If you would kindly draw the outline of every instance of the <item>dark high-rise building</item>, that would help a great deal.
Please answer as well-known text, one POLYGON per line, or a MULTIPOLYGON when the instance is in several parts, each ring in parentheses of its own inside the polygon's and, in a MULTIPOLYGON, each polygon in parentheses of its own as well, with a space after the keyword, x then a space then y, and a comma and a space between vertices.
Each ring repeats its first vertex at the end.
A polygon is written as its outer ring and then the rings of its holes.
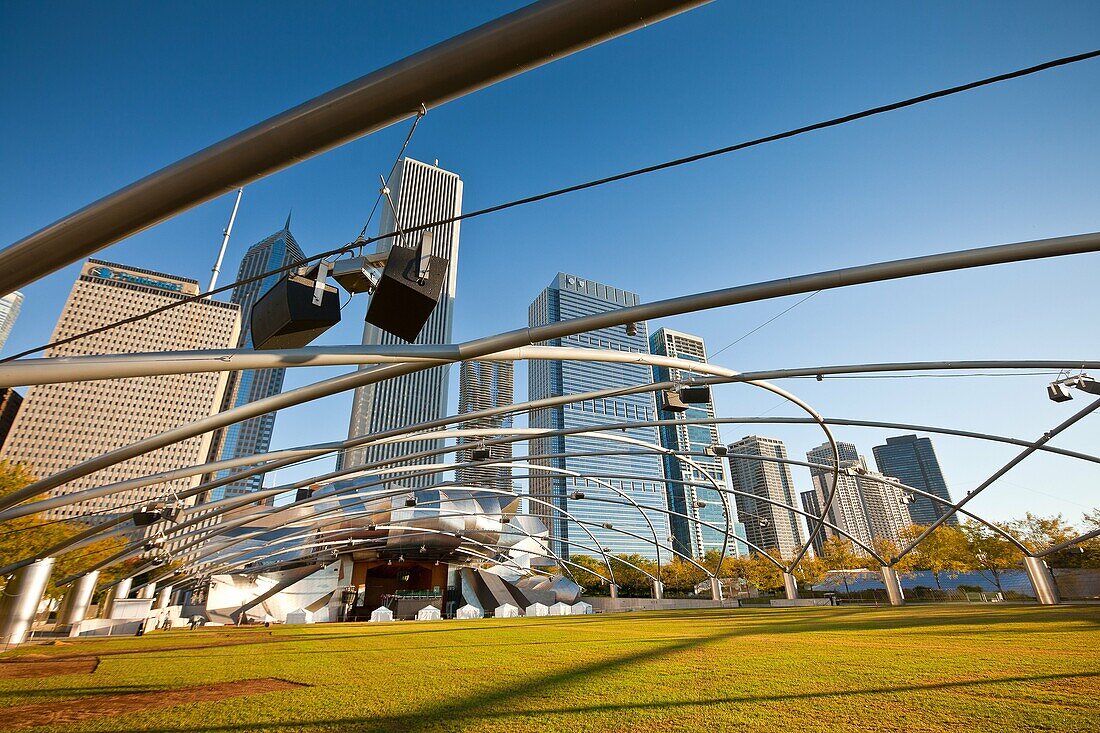
MULTIPOLYGON (((568 512, 579 521, 575 522, 533 501, 529 509, 549 528, 554 551, 565 555, 596 555, 602 547, 614 554, 638 554, 655 559, 654 532, 660 545, 668 546, 669 527, 664 496, 664 474, 660 455, 618 443, 629 455, 598 455, 532 460, 533 464, 583 474, 579 477, 549 472, 531 480, 531 495, 568 512), (583 478, 586 474, 612 476, 596 480, 583 478), (651 508, 643 518, 638 506, 651 508), (578 491, 584 498, 570 498, 578 491)), ((652 381, 652 367, 632 363, 536 360, 529 364, 529 398, 533 400, 620 387, 632 388, 652 381)), ((529 307, 529 326, 533 327, 639 304, 637 294, 560 272, 529 307)), ((529 426, 554 430, 654 420, 656 410, 652 393, 630 393, 531 411, 529 426)), ((631 329, 621 325, 555 339, 545 345, 649 354, 648 331, 644 322, 631 329)), ((537 455, 618 450, 614 442, 583 434, 531 439, 530 452, 537 455)), ((612 433, 616 436, 659 446, 656 427, 634 427, 612 433)))
MULTIPOLYGON (((725 490, 726 479, 723 461, 716 456, 694 457, 692 466, 671 455, 664 455, 664 466, 667 479, 666 496, 669 510, 675 513, 669 520, 676 550, 689 557, 702 558, 709 551, 721 551, 724 544, 732 551, 736 546, 733 538, 726 539, 724 529, 729 517, 733 529, 734 514, 726 494, 705 485, 713 481, 725 490)), ((661 444, 666 448, 680 452, 702 453, 711 446, 720 443, 719 429, 713 424, 688 424, 689 420, 713 418, 715 414, 713 402, 689 405, 684 412, 659 411, 660 420, 677 420, 683 424, 661 426, 660 431, 661 444)), ((702 338, 662 327, 650 337, 652 354, 707 363, 705 343, 702 338)), ((691 377, 678 369, 654 367, 654 379, 658 382, 685 380, 691 377)))
MULTIPOLYGON (((468 361, 462 363, 460 370, 459 399, 459 414, 463 414, 506 406, 513 404, 514 382, 513 362, 509 361, 468 361)), ((512 486, 512 471, 509 464, 497 466, 476 466, 456 469, 456 480, 467 485, 478 485, 496 489, 510 490, 512 486)), ((469 430, 490 430, 513 427, 511 414, 468 419, 459 427, 469 430)), ((487 446, 491 459, 509 461, 512 456, 512 443, 503 443, 487 446)), ((458 438, 459 444, 477 444, 492 437, 463 437, 458 438)), ((471 460, 470 449, 458 450, 458 461, 465 463, 471 460)))
MULTIPOLYGON (((270 445, 276 414, 272 412, 232 425, 218 432, 211 447, 210 461, 231 459, 266 452, 270 445)), ((303 260, 304 254, 290 230, 291 220, 289 214, 283 229, 267 237, 249 248, 241 263, 236 279, 243 280, 303 260)), ((285 368, 231 372, 222 411, 281 393, 285 372, 285 368)), ((251 348, 250 318, 253 304, 285 274, 272 274, 260 280, 241 284, 233 289, 231 301, 240 306, 242 325, 237 348, 251 348)), ((255 491, 261 488, 264 476, 260 474, 238 480, 210 491, 205 500, 212 501, 255 491)), ((216 474, 220 479, 233 471, 223 471, 216 474)))
MULTIPOLYGON (((927 437, 918 438, 915 434, 887 438, 887 444, 873 447, 873 452, 880 472, 897 479, 906 485, 930 493, 951 503, 951 498, 931 441, 927 437)), ((908 508, 913 524, 929 525, 947 513, 947 505, 918 495, 908 508)), ((958 525, 957 515, 952 515, 946 522, 952 525, 958 525)))
POLYGON ((0 388, 0 448, 2 448, 15 419, 23 400, 22 396, 16 392, 13 388, 0 388))

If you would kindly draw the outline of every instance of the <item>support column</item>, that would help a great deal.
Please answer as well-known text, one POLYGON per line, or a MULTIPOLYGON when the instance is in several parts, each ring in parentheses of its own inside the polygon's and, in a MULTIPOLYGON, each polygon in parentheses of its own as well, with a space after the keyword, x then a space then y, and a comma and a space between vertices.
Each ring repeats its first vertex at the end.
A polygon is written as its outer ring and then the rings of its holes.
POLYGON ((717 601, 722 601, 723 597, 720 579, 713 577, 709 580, 712 600, 717 601))
POLYGON ((783 577, 784 587, 787 600, 797 600, 799 597, 796 577, 792 573, 783 572, 783 577))
POLYGON ((29 633, 50 576, 54 563, 54 558, 48 557, 36 561, 16 571, 11 577, 3 591, 0 601, 0 644, 6 645, 23 643, 29 633))
POLYGON ((1042 605, 1054 605, 1060 603, 1060 597, 1052 575, 1045 561, 1040 557, 1024 556, 1024 566, 1035 593, 1038 603, 1042 605))
POLYGON ((137 598, 144 599, 153 599, 156 594, 156 588, 155 583, 151 582, 143 586, 138 593, 137 598))
POLYGON ((883 565, 881 568, 882 579, 886 589, 889 602, 891 606, 899 606, 904 605, 905 601, 903 592, 897 572, 890 566, 883 565))
POLYGON ((84 620, 91 602, 99 576, 99 571, 92 571, 73 580, 66 593, 57 616, 57 626, 72 626, 84 620))
POLYGON ((125 578, 109 589, 104 599, 104 607, 100 617, 107 619, 112 617, 113 609, 115 600, 119 598, 126 598, 129 594, 132 583, 132 578, 125 578))
POLYGON ((173 590, 171 585, 166 585, 160 589, 157 598, 155 605, 156 610, 166 608, 171 605, 171 599, 173 590))
POLYGON ((654 580, 652 583, 652 595, 654 599, 659 600, 663 599, 663 583, 658 580, 654 580))
POLYGON ((619 588, 616 583, 609 584, 610 596, 613 599, 618 599, 619 595, 618 594, 619 588))

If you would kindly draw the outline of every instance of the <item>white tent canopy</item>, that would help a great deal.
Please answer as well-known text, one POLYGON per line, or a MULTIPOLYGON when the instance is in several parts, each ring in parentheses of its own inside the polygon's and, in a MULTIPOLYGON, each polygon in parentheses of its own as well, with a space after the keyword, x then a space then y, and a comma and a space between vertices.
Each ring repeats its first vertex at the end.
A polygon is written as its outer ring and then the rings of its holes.
POLYGON ((549 615, 549 608, 544 604, 537 602, 526 607, 525 615, 529 617, 534 616, 545 616, 549 615))
POLYGON ((578 601, 571 606, 571 614, 576 615, 585 615, 593 613, 593 608, 591 604, 582 601, 578 601))
POLYGON ((512 604, 506 603, 497 607, 494 613, 494 617, 499 618, 511 618, 520 616, 520 609, 512 604))
POLYGON ((441 620, 441 611, 433 605, 428 605, 419 611, 416 616, 417 621, 441 620))
POLYGON ((370 618, 370 622, 392 622, 394 618, 392 611, 385 606, 381 606, 372 611, 370 618))
POLYGON ((479 619, 483 617, 482 610, 472 605, 468 604, 458 609, 455 613, 455 619, 479 619))
POLYGON ((563 602, 559 602, 552 605, 548 610, 549 615, 558 616, 570 615, 572 611, 571 605, 563 602))
POLYGON ((314 613, 303 608, 299 608, 288 613, 285 622, 287 624, 310 624, 314 623, 314 613))

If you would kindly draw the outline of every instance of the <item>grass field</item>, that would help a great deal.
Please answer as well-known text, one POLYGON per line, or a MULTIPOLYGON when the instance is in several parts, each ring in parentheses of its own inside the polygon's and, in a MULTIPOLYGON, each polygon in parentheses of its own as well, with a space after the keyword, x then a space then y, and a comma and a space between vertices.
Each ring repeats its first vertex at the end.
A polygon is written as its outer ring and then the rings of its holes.
POLYGON ((98 711, 95 718, 26 730, 167 731, 501 731, 785 731, 853 729, 887 731, 1094 731, 1100 728, 1100 607, 965 607, 927 606, 896 609, 827 608, 693 611, 581 617, 327 625, 158 633, 139 638, 76 641, 68 646, 26 646, 1 657, 35 664, 0 665, 1 730, 30 725, 47 708, 98 711), (75 666, 50 675, 11 678, 13 669, 46 670, 44 654, 75 666), (204 695, 180 688, 222 683, 204 695), (88 654, 99 658, 92 673, 88 654))

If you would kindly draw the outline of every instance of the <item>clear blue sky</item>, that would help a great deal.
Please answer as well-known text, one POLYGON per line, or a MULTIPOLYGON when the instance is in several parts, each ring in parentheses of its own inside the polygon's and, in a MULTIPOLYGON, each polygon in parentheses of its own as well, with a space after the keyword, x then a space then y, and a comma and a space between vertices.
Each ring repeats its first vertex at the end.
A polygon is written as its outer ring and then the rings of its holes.
MULTIPOLYGON (((524 325, 527 305, 560 269, 633 290, 649 300, 858 263, 1100 229, 1095 171, 1100 170, 1100 61, 1091 61, 865 121, 463 224, 455 338, 462 340, 524 325)), ((461 174, 468 209, 800 125, 1093 48, 1100 42, 1100 6, 1096 2, 749 4, 720 1, 430 111, 408 152, 461 174)), ((6 245, 136 178, 310 97, 523 4, 502 3, 28 3, 0 5, 0 165, 6 184, 0 200, 0 245, 6 245)), ((724 366, 747 369, 889 360, 1098 357, 1095 295, 1100 256, 1090 255, 825 292, 718 356, 724 366)), ((1051 404, 1044 395, 1045 375, 994 379, 798 380, 787 385, 826 415, 951 425, 1034 439, 1085 403, 1051 404)), ((401 124, 248 186, 226 263, 232 273, 247 246, 279 228, 293 206, 295 235, 308 253, 354 239, 408 126, 401 124)), ((1096 500, 1100 467, 1041 455, 1014 471, 971 505, 994 518, 1059 511, 1074 520, 1096 500)), ((231 204, 225 196, 99 253, 103 258, 206 280, 231 204)), ((10 353, 47 340, 77 271, 74 265, 26 288, 27 304, 5 351, 10 353)), ((273 447, 345 437, 350 394, 281 413, 273 447)), ((653 323, 702 334, 715 352, 795 301, 786 299, 653 323)), ((975 486, 1016 452, 1009 447, 933 438, 955 496, 975 486)), ((720 388, 717 405, 723 415, 794 414, 751 387, 720 388)), ((365 302, 358 302, 320 343, 358 343, 365 302)), ((1092 416, 1056 444, 1095 452, 1100 444, 1100 417, 1092 416)), ((821 441, 811 428, 758 428, 785 441, 796 458, 821 441)), ((838 430, 869 456, 882 431, 838 430)), ((344 371, 316 369, 290 372, 288 388, 344 371)), ((734 426, 723 431, 730 441, 751 431, 734 426)), ((517 397, 527 390, 524 369, 517 373, 517 397)), ((794 471, 800 489, 810 487, 806 471, 794 471)))

